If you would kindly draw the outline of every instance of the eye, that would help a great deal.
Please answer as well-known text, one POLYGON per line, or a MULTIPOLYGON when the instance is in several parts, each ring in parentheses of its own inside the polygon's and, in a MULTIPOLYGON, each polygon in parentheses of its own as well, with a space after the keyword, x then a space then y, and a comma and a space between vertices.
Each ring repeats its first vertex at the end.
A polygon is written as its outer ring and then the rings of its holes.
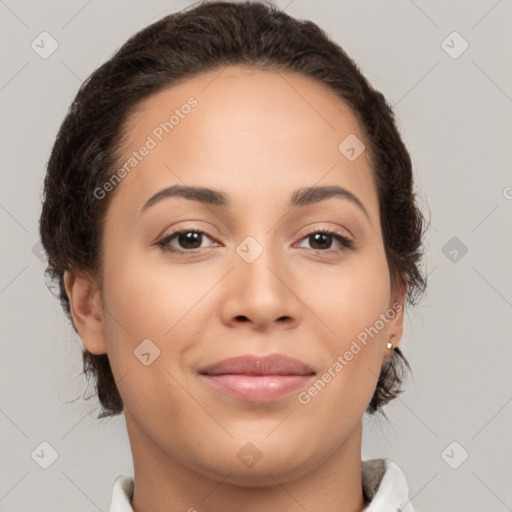
POLYGON ((184 253, 186 252, 193 253, 202 248, 203 237, 211 238, 206 231, 198 229, 187 229, 174 232, 165 237, 156 244, 166 251, 184 253), (173 246, 171 242, 175 239, 181 247, 173 246))
POLYGON ((302 240, 307 240, 313 245, 312 249, 316 251, 325 252, 339 252, 351 249, 353 249, 353 242, 345 236, 333 230, 319 230, 317 229, 307 234, 302 240), (339 245, 338 249, 331 249, 332 241, 336 241, 339 245))
MULTIPOLYGON (((205 237, 212 240, 212 237, 206 232, 200 229, 192 228, 173 232, 157 242, 157 245, 166 251, 176 253, 189 253, 193 254, 198 253, 200 249, 205 248, 202 243, 205 237)), ((308 241, 312 245, 311 249, 318 252, 340 252, 353 249, 353 243, 350 239, 338 232, 331 230, 322 230, 316 229, 307 234, 301 241, 308 241), (332 248, 333 242, 337 242, 339 248, 332 248)))

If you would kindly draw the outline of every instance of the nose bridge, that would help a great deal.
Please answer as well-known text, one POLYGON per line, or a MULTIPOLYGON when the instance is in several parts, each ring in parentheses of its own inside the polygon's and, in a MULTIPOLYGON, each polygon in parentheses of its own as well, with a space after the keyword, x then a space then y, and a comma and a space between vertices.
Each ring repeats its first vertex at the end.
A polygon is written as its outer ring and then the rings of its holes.
POLYGON ((282 291, 283 284, 277 276, 282 273, 285 263, 279 248, 275 247, 275 243, 272 232, 265 233, 263 230, 257 234, 247 236, 236 246, 235 273, 239 276, 241 285, 252 290, 252 296, 256 293, 264 295, 272 293, 278 293, 282 291))

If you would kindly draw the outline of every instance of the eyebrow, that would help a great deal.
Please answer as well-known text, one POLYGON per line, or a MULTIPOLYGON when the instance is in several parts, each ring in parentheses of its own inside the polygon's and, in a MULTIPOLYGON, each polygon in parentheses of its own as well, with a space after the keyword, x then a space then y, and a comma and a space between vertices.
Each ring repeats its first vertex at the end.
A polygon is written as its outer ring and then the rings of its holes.
MULTIPOLYGON (((232 204, 228 197, 224 192, 204 187, 176 185, 163 189, 153 195, 144 205, 141 210, 141 214, 152 206, 168 198, 175 197, 180 197, 208 204, 213 206, 228 207, 232 204)), ((356 205, 365 214, 368 219, 370 218, 368 213, 362 202, 352 193, 346 189, 338 186, 320 186, 318 187, 309 187, 299 189, 292 193, 289 203, 289 207, 302 207, 318 203, 324 200, 334 197, 338 197, 349 201, 356 205)))

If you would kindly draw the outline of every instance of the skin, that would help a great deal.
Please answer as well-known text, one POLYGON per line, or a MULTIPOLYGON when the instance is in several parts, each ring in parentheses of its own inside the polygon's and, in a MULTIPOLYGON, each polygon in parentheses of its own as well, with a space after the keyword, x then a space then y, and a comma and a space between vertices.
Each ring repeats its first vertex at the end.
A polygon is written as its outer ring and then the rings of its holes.
MULTIPOLYGON (((397 302, 403 304, 406 290, 392 291, 382 237, 377 196, 368 150, 351 162, 337 148, 350 133, 365 138, 350 108, 325 86, 300 75, 231 66, 195 77, 146 99, 129 122, 123 162, 142 145, 152 131, 192 95, 199 104, 119 183, 108 208, 103 238, 102 282, 76 269, 64 275, 75 324, 86 348, 94 354, 107 353, 122 400, 133 457, 136 486, 132 506, 136 512, 181 510, 304 511, 360 512, 365 506, 361 482, 361 439, 363 414, 373 394, 382 362, 391 355, 385 344, 391 337, 396 347, 403 334, 403 308, 306 406, 298 402, 296 393, 272 403, 245 403, 214 390, 197 375, 198 368, 236 355, 280 353, 302 360, 321 375, 349 348, 353 340, 397 302), (143 204, 157 191, 176 184, 196 185, 224 191, 232 203, 229 209, 180 197, 168 198, 140 213, 143 204), (297 188, 329 185, 341 186, 359 198, 367 213, 347 199, 332 197, 315 204, 289 209, 288 200, 297 188), (168 253, 155 243, 179 229, 206 230, 199 252, 183 254, 168 253), (319 245, 307 234, 335 229, 353 241, 354 249, 345 249, 334 239, 319 245), (254 238, 264 251, 253 263, 247 263, 235 250, 248 235, 254 238), (146 367, 133 352, 147 337, 160 349, 160 356, 146 367), (247 468, 236 454, 249 441, 259 449, 261 460, 247 468)), ((186 251, 188 246, 175 237, 171 246, 186 251)))

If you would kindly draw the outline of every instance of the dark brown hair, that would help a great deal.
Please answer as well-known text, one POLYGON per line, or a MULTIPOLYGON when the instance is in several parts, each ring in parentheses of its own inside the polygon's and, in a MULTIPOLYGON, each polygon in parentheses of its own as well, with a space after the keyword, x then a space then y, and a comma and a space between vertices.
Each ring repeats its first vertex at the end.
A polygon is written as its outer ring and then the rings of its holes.
MULTIPOLYGON (((115 191, 99 202, 93 193, 113 175, 120 157, 126 121, 141 101, 158 92, 195 75, 231 65, 251 66, 255 68, 297 72, 330 88, 351 107, 359 121, 371 159, 378 194, 383 237, 393 290, 408 284, 407 301, 414 305, 426 287, 426 281, 419 270, 425 221, 415 202, 411 159, 396 127, 392 110, 382 94, 369 84, 354 61, 312 21, 294 19, 271 3, 210 1, 197 3, 180 12, 166 16, 135 34, 82 84, 61 126, 48 163, 44 187, 44 198, 39 228, 42 243, 48 257, 47 274, 58 282, 62 306, 73 324, 69 301, 63 282, 64 271, 74 269, 85 271, 101 280, 102 246, 102 230, 107 209, 115 191)), ((95 355, 83 349, 84 374, 95 377, 97 394, 103 409, 100 418, 123 412, 123 402, 116 386, 107 354, 95 355)), ((373 414, 398 395, 409 363, 397 347, 391 357, 384 362, 375 392, 367 408, 368 414, 373 414)))

